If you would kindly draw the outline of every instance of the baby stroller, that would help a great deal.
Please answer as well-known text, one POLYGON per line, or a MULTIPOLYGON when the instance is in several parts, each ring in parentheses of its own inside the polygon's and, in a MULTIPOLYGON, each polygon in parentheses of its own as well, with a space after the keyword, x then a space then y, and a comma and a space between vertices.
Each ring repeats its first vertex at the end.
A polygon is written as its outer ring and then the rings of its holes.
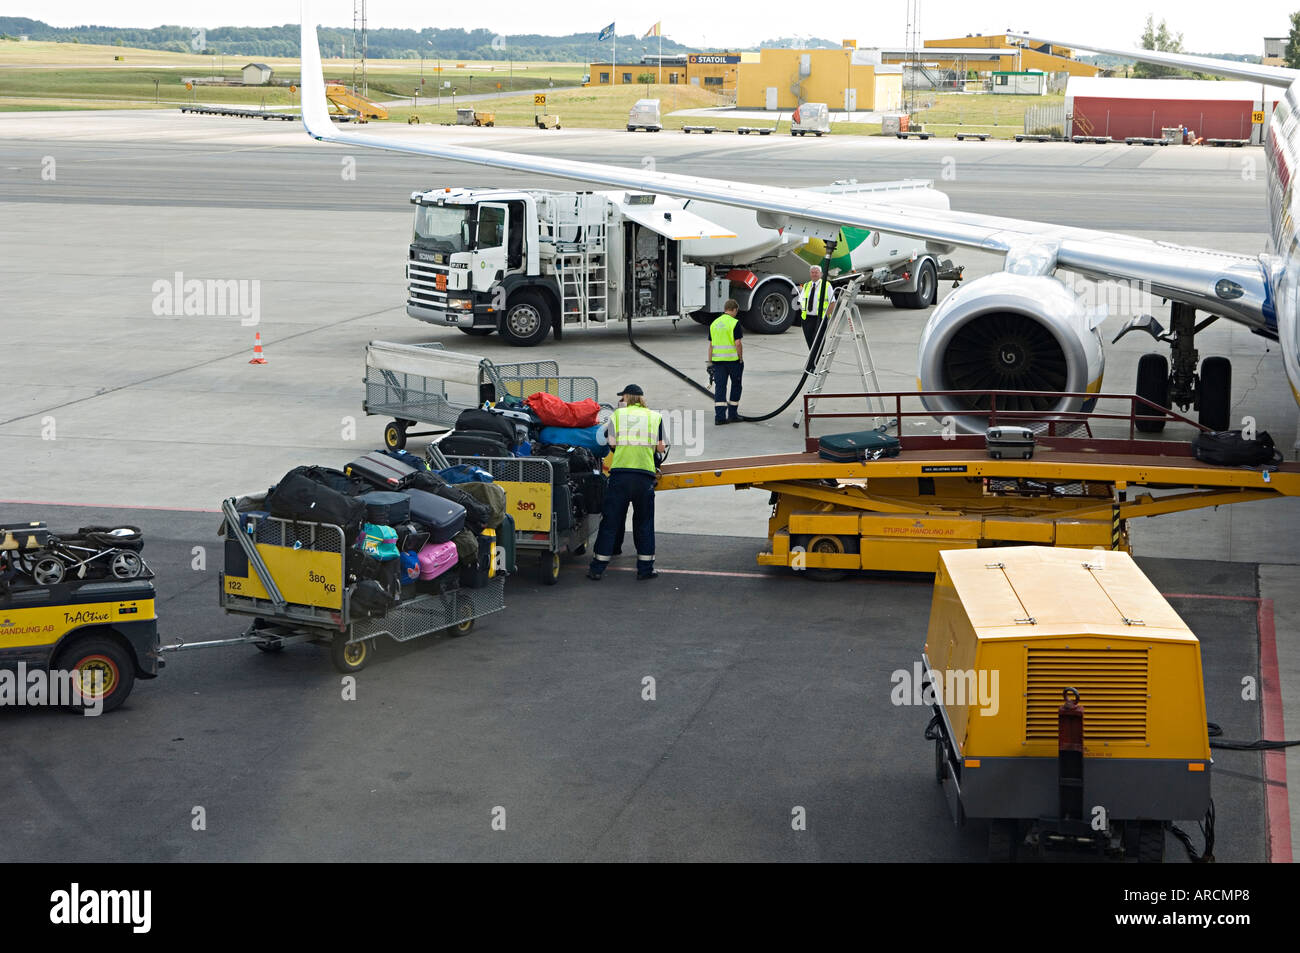
POLYGON ((71 575, 79 580, 108 578, 133 579, 145 574, 148 568, 139 554, 143 546, 143 538, 140 529, 131 526, 109 527, 92 526, 80 528, 74 536, 49 535, 42 547, 34 551, 19 551, 13 555, 14 564, 38 585, 45 586, 57 585, 71 575))

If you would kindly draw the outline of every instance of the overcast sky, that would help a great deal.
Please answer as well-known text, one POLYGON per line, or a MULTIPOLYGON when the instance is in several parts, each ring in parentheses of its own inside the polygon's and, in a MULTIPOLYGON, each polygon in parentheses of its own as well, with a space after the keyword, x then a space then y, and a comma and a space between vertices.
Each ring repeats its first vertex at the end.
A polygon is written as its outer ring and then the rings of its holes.
MULTIPOLYGON (((800 15, 800 7, 783 0, 702 3, 698 0, 669 0, 632 4, 542 4, 532 0, 502 0, 465 4, 416 0, 368 0, 368 17, 371 27, 442 27, 485 28, 502 34, 519 33, 563 34, 597 30, 616 19, 619 34, 644 34, 656 19, 663 22, 664 35, 689 46, 749 46, 775 36, 812 35, 834 40, 854 37, 860 46, 897 46, 906 42, 907 0, 851 0, 846 4, 810 4, 802 10, 834 9, 834 19, 800 15)), ((1287 36, 1290 13, 1300 8, 1300 0, 1248 0, 1235 6, 1221 3, 1124 0, 1089 0, 1086 4, 1040 0, 920 0, 922 39, 1014 30, 1122 46, 1136 45, 1149 11, 1183 34, 1185 49, 1198 52, 1260 53, 1264 36, 1287 36)), ((6 0, 4 14, 39 19, 56 26, 97 25, 147 27, 169 24, 198 27, 275 25, 300 21, 298 0, 228 0, 179 4, 172 0, 118 0, 110 5, 100 0, 6 0)), ((352 0, 315 0, 316 17, 327 26, 352 25, 352 0)))

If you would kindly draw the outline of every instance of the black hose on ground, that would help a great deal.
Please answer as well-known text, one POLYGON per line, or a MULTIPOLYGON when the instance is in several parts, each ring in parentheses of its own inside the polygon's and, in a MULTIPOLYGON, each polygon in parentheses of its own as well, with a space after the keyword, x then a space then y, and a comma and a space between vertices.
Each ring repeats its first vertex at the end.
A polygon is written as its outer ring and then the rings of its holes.
MULTIPOLYGON (((820 321, 806 364, 794 389, 786 400, 778 407, 769 413, 759 416, 738 415, 741 422, 761 422, 774 418, 784 411, 798 398, 824 344, 825 330, 827 322, 824 316, 820 321)), ((635 341, 632 329, 633 319, 627 318, 628 341, 634 350, 649 359, 710 398, 714 397, 714 390, 696 381, 677 368, 647 351, 635 341)), ((822 267, 822 295, 825 295, 829 280, 829 264, 836 246, 836 240, 828 240, 822 267)))
POLYGON ((1210 740, 1209 746, 1214 749, 1256 751, 1279 750, 1300 745, 1300 740, 1282 741, 1267 740, 1243 741, 1222 739, 1222 728, 1216 723, 1207 721, 1207 731, 1209 738, 1219 740, 1210 740))

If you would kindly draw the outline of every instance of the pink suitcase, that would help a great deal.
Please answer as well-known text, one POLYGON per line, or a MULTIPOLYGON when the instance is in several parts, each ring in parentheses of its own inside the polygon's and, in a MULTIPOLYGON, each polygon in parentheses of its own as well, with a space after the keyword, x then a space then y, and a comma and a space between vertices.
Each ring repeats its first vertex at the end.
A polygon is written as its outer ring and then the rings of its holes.
POLYGON ((419 579, 424 580, 430 580, 435 578, 455 566, 458 561, 458 554, 455 544, 450 541, 440 543, 432 543, 425 546, 419 551, 418 556, 420 570, 419 579))

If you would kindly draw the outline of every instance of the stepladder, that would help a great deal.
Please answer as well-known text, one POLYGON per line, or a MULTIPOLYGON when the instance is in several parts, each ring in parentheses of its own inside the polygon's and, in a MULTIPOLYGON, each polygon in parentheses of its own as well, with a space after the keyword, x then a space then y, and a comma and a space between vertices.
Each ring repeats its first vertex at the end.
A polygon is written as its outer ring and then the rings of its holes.
POLYGON ((874 427, 886 422, 883 401, 874 395, 881 391, 870 347, 866 336, 863 317, 857 303, 859 289, 867 275, 857 275, 836 288, 836 298, 813 343, 814 357, 805 394, 806 399, 797 412, 793 425, 796 429, 802 425, 805 411, 811 412, 815 406, 818 395, 824 392, 826 383, 833 370, 840 346, 847 340, 869 411, 875 415, 874 427))

